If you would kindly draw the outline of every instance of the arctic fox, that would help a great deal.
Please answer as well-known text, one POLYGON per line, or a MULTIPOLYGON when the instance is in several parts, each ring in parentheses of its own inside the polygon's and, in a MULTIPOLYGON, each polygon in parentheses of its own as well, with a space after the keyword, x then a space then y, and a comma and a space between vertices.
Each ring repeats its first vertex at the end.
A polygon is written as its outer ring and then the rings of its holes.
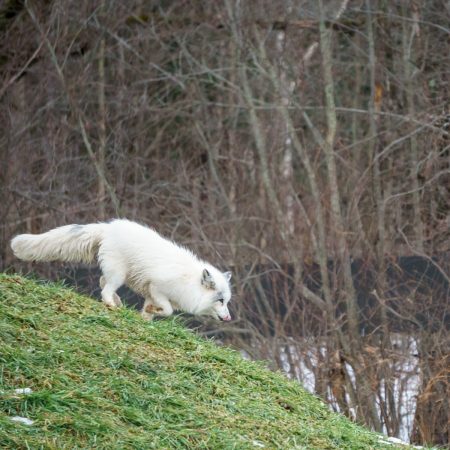
POLYGON ((18 258, 29 261, 59 261, 92 263, 98 260, 103 275, 100 279, 102 300, 108 307, 119 307, 122 303, 116 291, 121 285, 125 284, 146 299, 141 313, 145 319, 150 320, 156 315, 169 316, 175 309, 194 314, 211 316, 218 320, 229 321, 231 317, 228 309, 231 293, 229 282, 232 272, 223 273, 213 266, 201 260, 191 251, 161 236, 153 229, 128 220, 117 219, 110 222, 84 225, 68 225, 53 229, 43 234, 24 234, 14 237, 11 242, 11 248, 18 258))

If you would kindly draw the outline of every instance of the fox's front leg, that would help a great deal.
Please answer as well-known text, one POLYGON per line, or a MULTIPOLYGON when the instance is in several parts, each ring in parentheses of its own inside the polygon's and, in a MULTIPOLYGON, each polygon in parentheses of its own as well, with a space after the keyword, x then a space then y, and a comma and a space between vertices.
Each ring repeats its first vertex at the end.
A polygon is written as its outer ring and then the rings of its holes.
POLYGON ((142 315, 144 319, 148 320, 152 320, 155 315, 166 316, 170 316, 173 312, 173 308, 168 298, 163 294, 158 291, 152 284, 149 289, 150 293, 150 296, 146 298, 142 311, 142 315))
POLYGON ((151 321, 160 308, 158 308, 153 304, 153 300, 151 297, 147 297, 149 298, 146 298, 142 309, 141 312, 142 317, 146 320, 151 321))

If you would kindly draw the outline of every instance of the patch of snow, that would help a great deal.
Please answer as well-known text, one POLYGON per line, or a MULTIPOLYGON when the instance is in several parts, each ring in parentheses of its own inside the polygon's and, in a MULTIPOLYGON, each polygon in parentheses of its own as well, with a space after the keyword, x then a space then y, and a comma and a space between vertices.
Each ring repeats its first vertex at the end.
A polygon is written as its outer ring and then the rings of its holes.
POLYGON ((33 392, 31 388, 18 388, 13 391, 17 394, 21 394, 28 395, 32 393, 33 392))
POLYGON ((406 442, 401 439, 394 437, 384 437, 380 436, 379 441, 384 444, 400 445, 407 446, 410 448, 418 449, 422 449, 425 447, 419 446, 415 446, 410 444, 406 442))
POLYGON ((11 422, 12 421, 21 423, 29 426, 32 425, 33 425, 34 421, 30 419, 24 417, 16 416, 12 416, 14 417, 10 417, 11 422))
POLYGON ((265 448, 265 445, 261 442, 254 440, 252 442, 253 446, 263 448, 265 448))
MULTIPOLYGON (((12 391, 16 394, 20 394, 27 395, 31 394, 33 392, 31 388, 17 388, 12 391)), ((2 391, 0 391, 0 395, 4 395, 9 393, 8 392, 2 391)))

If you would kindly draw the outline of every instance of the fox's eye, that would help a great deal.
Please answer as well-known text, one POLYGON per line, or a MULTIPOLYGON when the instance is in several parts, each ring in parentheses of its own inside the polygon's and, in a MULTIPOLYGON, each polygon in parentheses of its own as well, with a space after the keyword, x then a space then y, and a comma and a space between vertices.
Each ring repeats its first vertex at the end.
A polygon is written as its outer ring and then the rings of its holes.
POLYGON ((222 304, 224 303, 224 299, 223 298, 219 298, 216 300, 222 304))

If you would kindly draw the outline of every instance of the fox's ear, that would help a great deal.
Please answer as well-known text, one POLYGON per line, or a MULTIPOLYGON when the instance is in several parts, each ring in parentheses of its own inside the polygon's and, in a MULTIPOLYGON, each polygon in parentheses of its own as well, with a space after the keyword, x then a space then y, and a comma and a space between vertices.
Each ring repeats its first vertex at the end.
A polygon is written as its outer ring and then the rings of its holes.
POLYGON ((231 281, 230 280, 232 276, 232 272, 228 271, 226 273, 225 271, 223 275, 225 276, 225 277, 227 281, 231 281))
POLYGON ((208 289, 215 289, 216 286, 214 281, 209 271, 205 268, 202 273, 202 277, 201 284, 207 288, 208 289))

